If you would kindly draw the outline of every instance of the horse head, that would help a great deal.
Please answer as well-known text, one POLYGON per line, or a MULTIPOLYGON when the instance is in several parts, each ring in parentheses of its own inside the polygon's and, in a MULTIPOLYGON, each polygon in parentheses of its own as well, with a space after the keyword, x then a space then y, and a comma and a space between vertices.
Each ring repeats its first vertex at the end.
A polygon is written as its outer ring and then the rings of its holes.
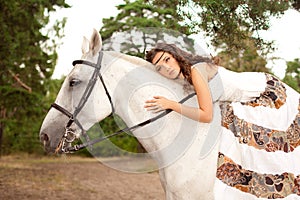
POLYGON ((97 95, 104 94, 99 96, 105 96, 105 89, 102 84, 98 81, 100 73, 102 55, 100 55, 102 44, 101 38, 98 32, 95 29, 90 40, 84 38, 82 45, 82 60, 73 62, 74 67, 65 79, 54 103, 45 118, 41 127, 40 134, 40 138, 47 152, 57 152, 61 151, 62 139, 65 137, 67 143, 69 143, 80 136, 84 131, 89 129, 92 125, 111 113, 112 112, 109 99, 105 98, 100 99, 93 97, 96 95, 95 91, 97 91, 97 95), (98 112, 91 112, 92 111, 101 110, 101 114, 98 112))

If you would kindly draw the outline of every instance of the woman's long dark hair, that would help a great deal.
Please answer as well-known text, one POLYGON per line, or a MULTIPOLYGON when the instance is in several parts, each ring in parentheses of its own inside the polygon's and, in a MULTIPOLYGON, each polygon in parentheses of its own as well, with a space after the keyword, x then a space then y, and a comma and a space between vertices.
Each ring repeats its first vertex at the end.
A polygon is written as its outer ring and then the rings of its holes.
POLYGON ((212 59, 205 57, 197 55, 194 55, 183 50, 179 48, 174 44, 161 43, 157 43, 157 44, 154 48, 147 52, 145 57, 147 61, 152 63, 153 60, 155 56, 158 52, 166 52, 170 54, 176 59, 179 64, 182 73, 186 80, 191 84, 192 84, 191 71, 191 66, 198 63, 202 62, 213 63, 212 59))

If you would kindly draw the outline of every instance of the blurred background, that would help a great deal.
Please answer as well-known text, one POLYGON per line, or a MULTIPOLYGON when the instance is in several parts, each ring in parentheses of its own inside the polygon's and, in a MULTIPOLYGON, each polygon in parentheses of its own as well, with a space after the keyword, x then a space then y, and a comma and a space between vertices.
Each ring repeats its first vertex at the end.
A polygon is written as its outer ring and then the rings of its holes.
MULTIPOLYGON (((89 199, 105 200, 110 199, 134 200, 132 199, 158 200, 165 199, 157 171, 141 174, 150 170, 152 162, 128 158, 128 152, 141 153, 145 150, 131 134, 123 134, 101 143, 93 148, 102 159, 98 162, 88 150, 82 150, 71 155, 46 155, 39 140, 39 129, 51 103, 54 102, 59 89, 65 77, 72 68, 72 61, 81 57, 81 44, 84 36, 89 38, 94 28, 100 32, 104 43, 103 49, 118 51, 135 56, 144 57, 145 51, 153 46, 159 40, 176 43, 194 53, 221 57, 221 65, 235 71, 256 71, 272 73, 299 92, 300 92, 300 12, 300 0, 271 1, 267 0, 236 0, 232 1, 220 0, 118 0, 109 1, 89 0, 82 1, 74 0, 0 0, 0 149, 0 199, 89 199), (115 170, 110 166, 121 166, 135 169, 136 174, 115 170)), ((90 136, 102 134, 110 134, 126 126, 118 116, 108 118, 97 124, 88 132, 90 136)))

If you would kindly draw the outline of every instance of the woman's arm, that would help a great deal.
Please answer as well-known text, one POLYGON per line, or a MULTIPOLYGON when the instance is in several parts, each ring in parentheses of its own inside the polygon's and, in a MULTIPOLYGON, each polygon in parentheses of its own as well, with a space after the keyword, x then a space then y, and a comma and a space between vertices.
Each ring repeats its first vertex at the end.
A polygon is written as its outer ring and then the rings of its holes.
POLYGON ((167 109, 170 109, 196 121, 207 123, 211 122, 213 115, 213 105, 211 96, 208 84, 208 78, 204 76, 198 71, 196 67, 194 67, 191 72, 192 74, 192 79, 195 91, 196 91, 198 103, 198 108, 187 106, 160 96, 155 96, 154 99, 146 101, 146 105, 145 106, 148 110, 159 111, 167 109))

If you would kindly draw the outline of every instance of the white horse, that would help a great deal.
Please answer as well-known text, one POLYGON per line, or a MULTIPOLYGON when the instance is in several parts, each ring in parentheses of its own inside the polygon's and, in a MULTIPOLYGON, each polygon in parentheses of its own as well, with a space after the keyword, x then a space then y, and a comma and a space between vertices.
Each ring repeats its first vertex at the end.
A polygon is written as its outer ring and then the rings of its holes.
MULTIPOLYGON (((179 101, 188 95, 183 88, 183 82, 179 81, 169 80, 155 72, 153 65, 142 59, 114 52, 101 51, 102 44, 101 37, 95 29, 89 42, 85 37, 82 46, 82 59, 96 64, 99 58, 101 65, 100 73, 111 97, 111 102, 99 77, 94 77, 96 81, 83 105, 81 98, 84 94, 96 69, 84 63, 77 63, 65 80, 55 102, 60 108, 64 108, 68 114, 76 113, 75 123, 69 119, 63 111, 51 108, 44 120, 40 132, 40 137, 47 152, 54 152, 63 147, 62 141, 64 138, 66 125, 69 121, 68 131, 72 134, 65 137, 71 137, 73 133, 77 138, 94 124, 104 119, 115 109, 115 113, 121 117, 129 127, 155 116, 144 108, 145 101, 152 98, 155 94, 179 101), (80 112, 76 111, 77 107, 81 107, 80 112)), ((212 145, 210 149, 205 156, 200 158, 200 152, 205 142, 210 124, 200 123, 183 117, 175 112, 171 112, 167 115, 132 132, 147 151, 158 164, 161 182, 166 195, 166 199, 197 200, 202 199, 206 200, 213 199, 213 189, 216 175, 218 152, 218 144, 212 145)), ((198 105, 194 96, 184 103, 190 105, 198 105)))

